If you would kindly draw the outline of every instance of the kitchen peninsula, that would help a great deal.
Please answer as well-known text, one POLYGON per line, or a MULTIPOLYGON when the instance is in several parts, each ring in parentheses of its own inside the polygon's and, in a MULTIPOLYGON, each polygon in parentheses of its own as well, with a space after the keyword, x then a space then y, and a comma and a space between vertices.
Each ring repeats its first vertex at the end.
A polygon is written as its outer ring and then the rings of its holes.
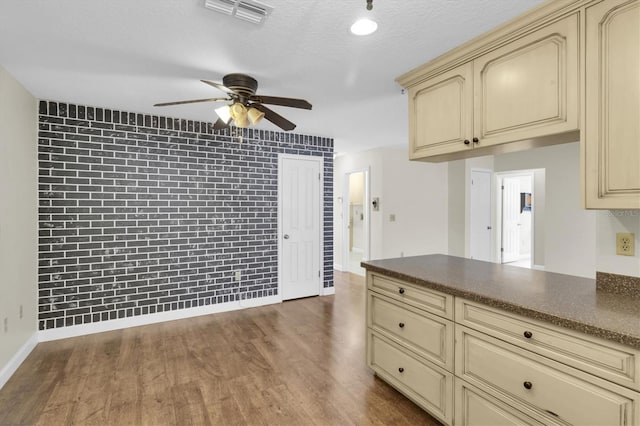
POLYGON ((634 281, 610 279, 595 280, 443 255, 429 255, 362 262, 367 271, 367 363, 375 373, 446 424, 498 424, 523 422, 529 424, 585 424, 632 425, 640 423, 640 289, 634 281))

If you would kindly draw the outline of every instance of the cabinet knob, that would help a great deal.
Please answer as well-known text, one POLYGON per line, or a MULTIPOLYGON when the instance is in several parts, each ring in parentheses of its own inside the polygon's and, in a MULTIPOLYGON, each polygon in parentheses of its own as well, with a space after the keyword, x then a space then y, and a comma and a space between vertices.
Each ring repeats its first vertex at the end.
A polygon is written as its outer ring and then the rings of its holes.
POLYGON ((467 139, 465 139, 464 142, 465 145, 469 145, 470 143, 471 142, 467 139))
POLYGON ((532 336, 532 332, 528 331, 525 331, 524 333, 524 337, 528 339, 530 339, 532 336))
POLYGON ((401 322, 397 325, 401 328, 404 328, 405 324, 402 322, 401 322))
POLYGON ((402 367, 401 367, 397 370, 401 373, 405 372, 404 371, 404 368, 402 367))
POLYGON ((475 144, 479 143, 479 139, 476 137, 473 138, 473 143, 475 144))
POLYGON ((403 288, 399 288, 399 290, 398 290, 400 294, 404 294, 405 293, 405 289, 403 288))
POLYGON ((526 380, 523 384, 525 389, 529 390, 532 389, 533 386, 531 382, 527 381, 526 380))

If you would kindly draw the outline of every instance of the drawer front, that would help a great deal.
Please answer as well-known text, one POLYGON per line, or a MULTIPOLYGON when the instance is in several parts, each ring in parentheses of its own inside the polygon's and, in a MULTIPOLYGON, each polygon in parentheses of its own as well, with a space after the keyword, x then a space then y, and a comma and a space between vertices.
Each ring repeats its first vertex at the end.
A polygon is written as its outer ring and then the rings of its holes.
POLYGON ((529 425, 533 426, 552 425, 558 424, 549 419, 545 419, 538 414, 529 410, 516 402, 510 401, 510 404, 506 403, 475 387, 468 384, 461 379, 455 378, 455 397, 456 401, 455 416, 457 426, 498 425, 529 425), (528 414, 521 411, 517 408, 523 408, 528 414))
POLYGON ((374 273, 367 273, 368 288, 392 298, 451 320, 453 319, 453 296, 435 291, 413 284, 398 280, 374 273))
POLYGON ((452 421, 453 409, 453 375, 438 367, 422 361, 411 355, 394 343, 372 331, 368 331, 368 364, 379 376, 433 415, 449 425, 452 421))
POLYGON ((374 292, 368 291, 369 314, 368 323, 369 327, 424 357, 451 372, 453 371, 453 334, 454 328, 452 322, 438 316, 424 312, 406 305, 402 305, 392 299, 385 297, 374 292))
POLYGON ((640 352, 608 341, 604 341, 564 329, 551 328, 554 326, 527 319, 476 303, 457 298, 455 311, 456 323, 481 331, 533 352, 537 353, 597 376, 636 390, 640 390, 640 352))
POLYGON ((473 384, 503 392, 547 413, 553 413, 559 420, 578 425, 633 425, 638 415, 638 406, 640 394, 628 389, 588 375, 558 363, 533 354, 529 354, 524 350, 465 327, 456 326, 456 375, 473 384))

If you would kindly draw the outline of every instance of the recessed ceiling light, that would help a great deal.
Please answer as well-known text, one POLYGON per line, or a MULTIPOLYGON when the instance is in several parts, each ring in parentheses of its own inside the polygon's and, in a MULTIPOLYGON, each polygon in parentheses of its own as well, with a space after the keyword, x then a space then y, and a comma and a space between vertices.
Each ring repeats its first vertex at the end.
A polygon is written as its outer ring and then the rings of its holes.
POLYGON ((378 26, 376 22, 367 18, 363 18, 358 20, 352 25, 350 29, 353 34, 358 35, 367 35, 371 34, 376 31, 378 26))

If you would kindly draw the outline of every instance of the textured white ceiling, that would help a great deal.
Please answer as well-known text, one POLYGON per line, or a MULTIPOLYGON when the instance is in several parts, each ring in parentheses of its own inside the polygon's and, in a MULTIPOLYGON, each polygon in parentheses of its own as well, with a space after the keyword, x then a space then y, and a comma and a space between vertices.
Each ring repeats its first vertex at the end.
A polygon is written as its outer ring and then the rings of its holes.
MULTIPOLYGON (((305 98, 313 104, 312 112, 274 106, 272 108, 297 124, 296 133, 334 137, 337 152, 350 152, 381 146, 407 143, 407 100, 393 78, 539 4, 542 0, 374 0, 374 10, 368 13, 365 0, 264 0, 275 9, 264 25, 258 26, 205 9, 203 0, 0 0, 0 63, 36 97, 123 110, 214 122, 214 103, 155 108, 151 105, 158 102, 219 96, 223 94, 198 79, 221 81, 223 74, 238 72, 250 74, 259 81, 259 94, 305 98), (348 30, 354 19, 371 15, 379 24, 379 31, 368 37, 355 37, 348 30)), ((258 127, 277 130, 272 124, 265 122, 258 127)))

